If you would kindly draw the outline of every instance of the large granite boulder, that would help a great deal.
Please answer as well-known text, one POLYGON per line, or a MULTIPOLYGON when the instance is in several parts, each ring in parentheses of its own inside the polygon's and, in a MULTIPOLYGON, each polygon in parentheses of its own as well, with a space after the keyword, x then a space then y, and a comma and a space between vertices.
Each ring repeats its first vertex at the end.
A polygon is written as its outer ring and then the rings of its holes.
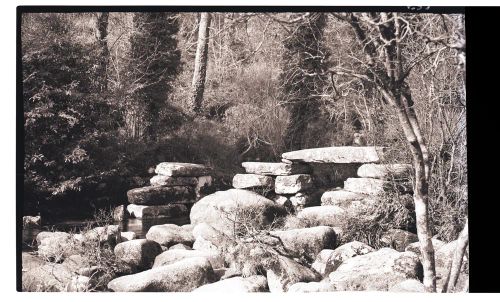
POLYGON ((412 165, 408 164, 364 164, 358 168, 357 173, 358 177, 367 178, 388 179, 386 180, 395 179, 407 179, 412 169, 412 165))
POLYGON ((195 242, 200 239, 202 239, 210 243, 216 247, 221 247, 227 245, 232 245, 235 241, 224 233, 215 229, 211 226, 206 223, 201 223, 196 225, 193 229, 192 233, 195 239, 195 242))
POLYGON ((369 195, 376 195, 381 194, 385 191, 390 187, 390 183, 384 180, 372 178, 348 178, 344 183, 344 190, 356 193, 364 194, 369 195))
POLYGON ((298 218, 307 221, 310 225, 317 226, 325 226, 338 227, 342 225, 342 221, 345 216, 345 210, 337 206, 315 206, 313 207, 307 207, 300 211, 297 215, 298 218))
POLYGON ((120 243, 114 248, 114 252, 117 258, 128 265, 134 270, 142 270, 151 268, 154 261, 157 256, 162 253, 161 246, 156 242, 151 240, 143 239, 135 239, 120 243))
POLYGON ((38 243, 38 254, 40 257, 49 261, 59 262, 72 255, 78 253, 79 242, 73 238, 70 234, 63 232, 42 232, 38 234, 36 239, 38 243))
POLYGON ((271 231, 270 234, 275 237, 279 238, 280 242, 285 251, 295 256, 299 256, 304 254, 308 256, 313 260, 319 252, 324 249, 331 249, 335 247, 336 243, 336 233, 332 227, 324 226, 317 226, 315 227, 297 229, 293 229, 282 231, 271 231))
POLYGON ((369 290, 386 291, 395 285, 408 279, 422 279, 422 267, 417 255, 411 252, 399 252, 393 249, 387 248, 383 248, 377 251, 350 258, 346 260, 334 271, 329 276, 330 281, 336 290, 345 291, 355 290, 356 291, 369 290))
POLYGON ((166 162, 162 162, 156 166, 155 173, 160 175, 167 176, 201 176, 210 175, 211 169, 203 165, 198 164, 186 163, 166 162))
POLYGON ((253 174, 236 174, 233 178, 232 184, 234 188, 241 189, 259 188, 263 188, 274 189, 274 180, 272 177, 263 175, 253 174))
POLYGON ((190 186, 148 186, 129 190, 127 193, 129 203, 140 205, 164 205, 174 203, 194 203, 196 200, 196 193, 194 188, 190 186))
POLYGON ((283 175, 302 174, 307 173, 311 170, 307 165, 301 164, 273 163, 275 162, 243 162, 242 165, 246 172, 247 173, 263 175, 272 175, 276 176, 283 175))
POLYGON ((147 205, 143 205, 129 204, 127 207, 127 211, 131 217, 141 219, 161 218, 168 217, 173 217, 186 216, 190 213, 188 207, 184 204, 180 204, 172 203, 174 204, 162 205, 155 205, 151 206, 147 205))
POLYGON ((268 268, 266 273, 267 277, 268 284, 270 292, 287 292, 290 286, 296 283, 301 282, 310 282, 319 281, 320 277, 319 274, 287 257, 278 256, 275 262, 272 266, 268 268))
POLYGON ((22 290, 28 292, 76 292, 87 291, 90 287, 90 278, 88 277, 78 275, 74 273, 66 266, 62 264, 50 263, 44 265, 35 267, 22 273, 22 290))
POLYGON ((383 148, 379 147, 362 147, 341 146, 337 147, 326 147, 322 148, 306 149, 288 152, 282 154, 282 158, 293 162, 324 163, 375 163, 380 161, 380 158, 383 152, 383 148))
POLYGON ((222 256, 218 252, 212 251, 191 250, 175 249, 170 249, 160 254, 155 258, 153 268, 174 263, 184 259, 191 258, 202 257, 207 259, 211 264, 212 268, 219 268, 224 267, 224 260, 222 256))
POLYGON ((232 237, 242 227, 242 223, 247 223, 256 228, 265 227, 278 217, 286 215, 286 211, 284 207, 279 205, 273 201, 253 192, 239 189, 231 189, 226 191, 219 191, 203 198, 193 205, 190 215, 190 220, 192 224, 207 223, 215 229, 232 237), (241 217, 246 217, 245 221, 242 221, 241 217))
POLYGON ((327 249, 323 250, 317 255, 316 259, 312 265, 311 268, 323 276, 327 276, 341 265, 346 260, 357 256, 366 254, 375 251, 373 248, 363 243, 355 241, 337 247, 335 250, 327 249))
POLYGON ((195 239, 192 233, 192 225, 180 226, 173 224, 164 224, 162 225, 156 225, 151 227, 146 234, 146 238, 157 242, 163 246, 169 247, 176 244, 181 243, 191 246, 194 243, 195 239))
POLYGON ((331 191, 325 191, 321 197, 321 205, 331 205, 343 207, 348 207, 352 201, 359 201, 365 199, 366 195, 361 194, 348 191, 344 190, 335 190, 331 191))
POLYGON ((113 246, 121 241, 121 233, 118 225, 106 225, 108 226, 97 227, 89 230, 83 234, 86 241, 91 241, 98 242, 102 244, 104 243, 108 243, 113 246))
POLYGON ((311 176, 308 174, 298 174, 294 175, 282 176, 277 176, 275 180, 275 192, 278 194, 293 194, 304 191, 313 187, 313 182, 311 176))
POLYGON ((201 257, 184 259, 169 265, 161 266, 135 274, 120 277, 115 279, 108 283, 108 288, 113 291, 118 292, 189 292, 201 286, 215 281, 215 275, 209 261, 205 258, 201 257))
POLYGON ((204 292, 237 293, 262 292, 267 292, 268 290, 267 281, 266 277, 258 275, 255 275, 244 278, 245 277, 235 277, 229 278, 213 283, 201 286, 192 292, 204 292))

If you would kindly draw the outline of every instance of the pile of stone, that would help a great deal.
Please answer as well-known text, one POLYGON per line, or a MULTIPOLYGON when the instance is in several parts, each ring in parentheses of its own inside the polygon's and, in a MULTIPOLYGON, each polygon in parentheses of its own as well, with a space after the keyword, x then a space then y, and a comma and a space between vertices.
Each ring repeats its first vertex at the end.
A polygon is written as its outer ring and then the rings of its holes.
POLYGON ((190 207, 198 200, 202 197, 203 193, 212 184, 211 169, 203 165, 190 163, 162 162, 156 166, 155 173, 157 174, 150 179, 150 186, 133 189, 127 192, 128 202, 127 211, 130 216, 141 219, 149 218, 170 217, 175 217, 183 215, 188 215, 190 207))
POLYGON ((243 189, 252 190, 263 195, 270 197, 282 205, 290 205, 297 209, 306 206, 311 202, 310 193, 314 186, 312 176, 308 174, 311 170, 309 166, 304 164, 298 163, 272 162, 243 162, 242 165, 247 174, 236 174, 233 178, 233 187, 237 189, 243 189))

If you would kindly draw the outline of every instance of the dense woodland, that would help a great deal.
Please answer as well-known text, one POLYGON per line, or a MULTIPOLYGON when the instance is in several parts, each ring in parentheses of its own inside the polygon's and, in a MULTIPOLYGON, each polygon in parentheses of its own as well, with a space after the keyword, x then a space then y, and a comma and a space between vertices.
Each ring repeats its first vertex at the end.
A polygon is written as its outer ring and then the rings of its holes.
MULTIPOLYGON (((467 215, 465 44, 463 15, 416 14, 284 13, 52 13, 22 14, 22 75, 24 118, 24 213, 34 215, 40 212, 47 218, 90 213, 96 209, 125 203, 127 190, 145 185, 152 174, 156 164, 163 161, 202 163, 214 168, 217 189, 229 188, 232 175, 241 171, 241 161, 278 161, 283 152, 307 148, 362 144, 388 147, 386 161, 414 163, 417 157, 424 161, 421 192, 428 198, 428 210, 432 218, 430 230, 444 240, 455 240, 462 228, 467 215), (407 127, 400 121, 409 116, 407 127), (414 133, 414 141, 409 140, 408 135, 414 133), (405 106, 397 105, 401 98, 405 106)), ((396 208, 383 223, 395 224, 401 215, 396 208)))

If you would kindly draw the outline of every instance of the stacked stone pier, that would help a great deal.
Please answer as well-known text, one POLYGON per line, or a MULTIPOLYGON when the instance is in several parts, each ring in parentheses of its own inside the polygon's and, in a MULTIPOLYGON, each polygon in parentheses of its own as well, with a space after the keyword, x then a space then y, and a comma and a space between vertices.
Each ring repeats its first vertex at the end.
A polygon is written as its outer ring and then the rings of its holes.
POLYGON ((170 217, 175 217, 189 214, 189 209, 196 201, 202 197, 204 190, 212 184, 211 170, 204 165, 188 163, 166 162, 162 162, 156 166, 155 173, 157 174, 150 179, 150 186, 132 189, 127 192, 129 204, 127 210, 130 216, 141 219, 149 218, 170 217))

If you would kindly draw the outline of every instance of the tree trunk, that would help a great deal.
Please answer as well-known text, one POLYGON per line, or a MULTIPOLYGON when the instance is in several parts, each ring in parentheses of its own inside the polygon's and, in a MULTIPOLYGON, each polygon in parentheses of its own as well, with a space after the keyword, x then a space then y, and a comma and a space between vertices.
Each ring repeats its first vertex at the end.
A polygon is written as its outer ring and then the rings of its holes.
POLYGON ((468 232, 468 219, 467 219, 464 227, 458 238, 456 247, 449 274, 447 279, 443 287, 442 292, 444 293, 448 291, 453 292, 460 274, 463 258, 467 248, 469 239, 468 232))
POLYGON ((97 27, 99 34, 98 40, 100 49, 100 58, 98 75, 99 79, 98 81, 99 89, 102 92, 106 91, 108 86, 107 85, 108 80, 107 77, 107 71, 109 59, 109 51, 107 42, 109 13, 107 12, 103 12, 98 15, 97 20, 97 27))
POLYGON ((200 111, 202 104, 204 91, 208 57, 208 52, 209 30, 211 19, 210 13, 201 13, 201 16, 199 26, 197 48, 195 60, 195 64, 192 85, 192 96, 190 101, 189 108, 192 113, 197 113, 200 111))

